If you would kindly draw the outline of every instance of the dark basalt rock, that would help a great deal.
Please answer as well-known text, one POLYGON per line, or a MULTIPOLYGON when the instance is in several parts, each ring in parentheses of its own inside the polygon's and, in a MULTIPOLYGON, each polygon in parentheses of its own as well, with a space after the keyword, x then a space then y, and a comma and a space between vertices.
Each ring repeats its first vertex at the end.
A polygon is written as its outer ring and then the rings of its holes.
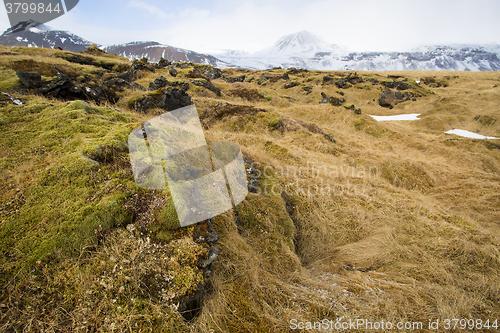
POLYGON ((362 114, 362 110, 359 108, 358 108, 353 104, 352 104, 348 106, 344 106, 346 109, 353 110, 354 114, 360 115, 362 114))
POLYGON ((421 82, 422 82, 432 88, 445 87, 447 87, 449 83, 443 80, 436 80, 435 78, 431 77, 423 77, 425 78, 421 78, 421 82))
POLYGON ((345 80, 350 83, 354 85, 355 84, 360 83, 364 83, 365 81, 365 79, 360 76, 358 76, 356 72, 354 73, 349 73, 349 74, 345 80))
POLYGON ((402 81, 397 81, 393 80, 392 82, 381 82, 382 85, 388 88, 390 88, 400 90, 406 90, 412 88, 412 87, 409 83, 402 81))
POLYGON ((142 61, 134 60, 132 64, 127 72, 123 74, 120 74, 117 76, 127 81, 131 81, 137 79, 138 77, 138 72, 143 70, 147 70, 152 72, 156 72, 154 67, 147 64, 147 62, 142 61))
POLYGON ((384 90, 379 98, 379 105, 383 107, 393 108, 397 103, 397 98, 395 94, 390 90, 384 90))
POLYGON ((383 107, 393 108, 396 105, 402 102, 410 100, 415 101, 417 97, 421 97, 422 95, 418 93, 410 92, 406 92, 402 93, 399 91, 394 92, 388 89, 384 91, 383 91, 379 99, 379 105, 383 107))
POLYGON ((149 89, 152 90, 156 90, 167 86, 168 84, 168 80, 164 77, 163 76, 156 78, 154 81, 149 84, 149 89))
POLYGON ((321 93, 322 99, 320 102, 321 104, 325 104, 329 103, 333 105, 334 106, 341 106, 345 101, 345 99, 341 98, 332 97, 328 97, 324 92, 321 93))
POLYGON ((307 87, 303 87, 302 90, 303 90, 308 94, 310 94, 312 91, 314 87, 312 86, 305 86, 307 87))
POLYGON ((173 63, 163 58, 161 58, 158 63, 157 66, 159 68, 164 68, 171 65, 173 63))
POLYGON ((334 82, 334 78, 330 76, 324 76, 322 80, 323 84, 330 83, 330 82, 334 82))
POLYGON ((204 72, 203 70, 203 75, 207 77, 211 80, 217 79, 222 77, 223 75, 221 70, 217 68, 213 67, 208 67, 204 72))
POLYGON ((243 82, 244 82, 244 81, 246 77, 246 75, 240 75, 242 76, 232 77, 227 78, 224 80, 228 83, 243 82))
POLYGON ((203 87, 213 92, 218 96, 221 96, 221 93, 219 88, 218 88, 209 81, 208 81, 204 79, 192 79, 191 81, 194 85, 203 87))
MULTIPOLYGON (((116 91, 122 91, 126 88, 136 89, 143 89, 138 85, 127 81, 117 75, 102 80, 104 72, 97 73, 93 78, 87 75, 82 78, 76 79, 71 78, 54 65, 54 70, 57 76, 48 82, 42 82, 40 73, 33 72, 17 72, 23 85, 29 89, 31 93, 42 95, 46 97, 65 100, 73 100, 77 99, 84 100, 91 100, 99 103, 105 101, 116 103, 117 99, 116 91)), ((16 93, 28 94, 25 90, 19 87, 16 87, 16 93)))
POLYGON ((262 76, 258 79, 257 84, 262 85, 264 82, 273 78, 273 76, 263 76, 265 75, 262 76))
POLYGON ((325 134, 325 138, 331 142, 334 143, 336 143, 335 139, 333 138, 334 137, 327 134, 325 134))
POLYGON ((176 69, 172 67, 170 67, 169 70, 169 74, 174 77, 177 77, 178 73, 176 69))
POLYGON ((151 95, 145 95, 138 99, 133 106, 136 111, 140 112, 144 112, 150 109, 154 108, 158 108, 170 111, 187 106, 192 104, 191 98, 186 92, 189 86, 190 85, 186 83, 179 88, 167 87, 169 88, 159 88, 163 90, 157 94, 151 95))
POLYGON ((210 81, 210 79, 201 73, 199 69, 195 69, 188 74, 188 78, 196 78, 203 79, 207 81, 210 81))
POLYGON ((301 85, 299 84, 301 83, 294 81, 293 81, 289 83, 284 85, 284 89, 288 89, 293 87, 301 85))
POLYGON ((244 161, 246 167, 246 171, 248 179, 249 179, 248 184, 248 191, 252 193, 259 193, 260 190, 258 186, 259 184, 260 176, 260 172, 254 168, 252 163, 248 161, 244 161))
POLYGON ((35 89, 40 87, 42 83, 41 79, 41 75, 37 72, 31 72, 17 71, 16 73, 19 78, 20 81, 26 88, 31 89, 35 89))
POLYGON ((345 89, 350 87, 346 78, 340 78, 339 80, 335 81, 335 84, 338 88, 345 89))
POLYGON ((302 73, 305 73, 310 72, 306 69, 299 69, 292 67, 285 73, 289 75, 294 75, 302 73))
POLYGON ((283 75, 279 77, 279 79, 288 80, 290 80, 290 78, 288 74, 289 73, 287 73, 283 74, 283 75))

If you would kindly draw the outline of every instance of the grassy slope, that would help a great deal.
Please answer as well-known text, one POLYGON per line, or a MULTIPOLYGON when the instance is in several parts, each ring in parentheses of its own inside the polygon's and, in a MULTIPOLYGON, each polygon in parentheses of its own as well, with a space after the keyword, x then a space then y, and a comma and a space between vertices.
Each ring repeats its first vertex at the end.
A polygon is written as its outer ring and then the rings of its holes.
MULTIPOLYGON (((203 88, 192 86, 188 92, 194 99, 210 140, 239 143, 247 160, 268 171, 260 183, 260 195, 251 194, 238 206, 240 232, 236 229, 234 213, 228 212, 216 218, 216 228, 221 234, 221 254, 213 268, 210 296, 206 300, 199 317, 187 325, 175 310, 175 296, 192 290, 200 280, 194 257, 205 250, 189 240, 192 227, 175 234, 162 230, 157 209, 165 204, 168 194, 139 190, 133 183, 125 144, 127 135, 136 125, 162 111, 141 115, 128 110, 128 101, 141 94, 127 90, 114 108, 93 106, 86 103, 51 101, 27 95, 27 106, 9 106, 1 108, 1 203, 2 285, 7 285, 1 301, 2 325, 19 328, 77 330, 135 330, 151 328, 168 331, 286 331, 290 319, 309 321, 338 317, 422 321, 426 324, 429 318, 498 318, 500 314, 498 303, 500 283, 499 225, 500 147, 498 143, 447 136, 443 132, 456 127, 500 138, 498 73, 445 73, 414 72, 392 73, 415 80, 431 75, 447 82, 448 87, 430 88, 422 84, 414 89, 427 95, 389 109, 377 106, 382 86, 364 83, 345 89, 322 84, 323 75, 344 76, 345 72, 306 72, 289 75, 301 85, 284 90, 284 80, 256 84, 263 72, 224 70, 225 76, 247 75, 246 82, 230 84, 220 79, 212 81, 222 92, 222 98, 203 88), (365 114, 388 115, 403 113, 422 113, 421 121, 378 124, 365 114), (347 102, 361 108, 364 115, 356 115, 348 109, 319 103, 322 92, 339 98, 342 91, 347 102), (227 103, 252 106, 267 112, 244 112, 214 117, 227 103), (138 230, 126 231, 124 226, 132 222, 153 231, 151 244, 138 230), (294 185, 287 195, 280 195, 278 186, 298 182, 307 192, 300 193, 294 185), (334 144, 303 124, 314 124, 336 139, 334 144), (314 185, 336 189, 332 195, 318 195, 314 185), (149 254, 151 247, 157 247, 167 262, 149 254), (289 170, 302 170, 302 178, 285 172, 289 170), (186 257, 180 257, 174 249, 183 248, 186 257), (309 95, 301 88, 305 86, 315 87, 309 95), (156 245, 155 238, 173 241, 156 245)), ((3 90, 19 84, 12 69, 17 60, 28 59, 91 75, 101 69, 90 66, 65 63, 50 51, 10 50, 0 59, 3 90)), ((145 72, 137 82, 145 86, 161 74, 173 81, 165 69, 154 73, 145 72)), ((384 81, 389 73, 360 73, 384 81)), ((286 70, 269 70, 265 74, 282 75, 286 70)), ((180 70, 182 80, 189 70, 180 70)))

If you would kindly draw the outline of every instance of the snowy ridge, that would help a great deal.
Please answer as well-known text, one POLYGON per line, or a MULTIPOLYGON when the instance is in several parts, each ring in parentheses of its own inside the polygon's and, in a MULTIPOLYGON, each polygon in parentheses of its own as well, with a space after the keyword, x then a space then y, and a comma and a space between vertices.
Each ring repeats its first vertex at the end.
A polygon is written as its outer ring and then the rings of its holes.
POLYGON ((125 57, 130 60, 137 59, 146 58, 151 62, 158 62, 162 58, 172 61, 192 62, 210 65, 222 68, 235 67, 230 64, 223 61, 211 55, 207 55, 184 49, 162 44, 152 41, 146 41, 142 42, 132 42, 124 44, 111 45, 102 48, 105 52, 116 54, 125 57))
POLYGON ((68 31, 55 30, 48 26, 32 20, 20 22, 13 27, 6 30, 0 37, 0 44, 8 46, 17 46, 34 47, 51 48, 60 47, 66 50, 76 52, 87 49, 92 43, 68 31))

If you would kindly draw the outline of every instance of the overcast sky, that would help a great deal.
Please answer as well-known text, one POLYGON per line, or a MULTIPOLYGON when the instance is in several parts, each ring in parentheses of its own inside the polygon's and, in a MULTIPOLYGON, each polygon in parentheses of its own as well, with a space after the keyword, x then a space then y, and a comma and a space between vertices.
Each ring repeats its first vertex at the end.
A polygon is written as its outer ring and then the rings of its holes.
MULTIPOLYGON (((54 28, 70 31, 86 39, 103 45, 143 40, 152 40, 174 46, 207 53, 225 49, 256 51, 273 44, 284 35, 303 30, 307 30, 330 43, 342 45, 354 51, 390 51, 405 50, 414 45, 473 43, 500 43, 500 0, 420 0, 416 1, 396 0, 331 0, 327 1, 311 0, 191 0, 170 1, 160 0, 80 0, 79 4, 67 14, 46 24, 54 28)), ((9 26, 9 22, 4 8, 0 17, 0 27, 4 32, 9 26)))

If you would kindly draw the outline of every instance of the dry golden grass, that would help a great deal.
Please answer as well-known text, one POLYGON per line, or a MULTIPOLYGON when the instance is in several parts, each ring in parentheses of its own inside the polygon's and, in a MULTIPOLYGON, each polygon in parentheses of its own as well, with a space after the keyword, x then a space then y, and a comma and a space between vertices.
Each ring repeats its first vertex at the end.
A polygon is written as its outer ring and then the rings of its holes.
MULTIPOLYGON (((295 251, 266 252, 262 234, 240 238, 232 228, 224 234, 223 254, 213 278, 214 291, 196 322, 202 331, 288 331, 291 318, 303 321, 343 318, 370 318, 389 321, 420 321, 427 325, 429 319, 464 318, 496 319, 499 315, 500 277, 499 229, 500 147, 495 141, 474 140, 443 134, 446 130, 457 128, 499 137, 500 94, 498 73, 437 73, 419 72, 375 73, 357 73, 374 77, 396 74, 416 80, 431 75, 450 82, 448 87, 430 89, 433 93, 412 102, 401 103, 391 110, 378 106, 379 90, 344 89, 346 101, 362 108, 364 114, 387 115, 406 113, 422 113, 421 120, 410 122, 378 123, 364 115, 358 116, 343 108, 318 104, 321 92, 338 97, 338 87, 316 85, 308 96, 300 88, 283 89, 283 80, 263 87, 273 100, 249 102, 239 97, 225 101, 267 109, 281 116, 316 124, 337 140, 335 144, 329 142, 321 135, 304 130, 280 132, 269 128, 259 116, 246 117, 247 124, 242 130, 239 117, 227 117, 207 132, 211 140, 221 139, 238 143, 247 154, 264 165, 272 165, 282 185, 296 181, 295 177, 282 171, 289 167, 309 169, 309 177, 300 180, 304 186, 362 185, 362 194, 346 193, 331 195, 294 195, 295 215, 295 251), (286 155, 264 149, 266 141, 288 150, 286 155), (278 262, 270 270, 261 265, 272 257, 278 262), (236 305, 242 296, 245 300, 246 312, 236 305), (320 175, 312 176, 311 164, 320 175), (299 267, 289 264, 289 260, 300 263, 299 267), (292 102, 282 96, 292 96, 292 102), (360 173, 371 168, 374 172, 360 173), (457 75, 458 79, 445 79, 457 75)), ((208 108, 215 100, 203 98, 195 101, 199 109, 208 108)), ((254 82, 237 84, 250 90, 260 87, 254 82)), ((215 82, 224 91, 232 85, 215 82)), ((284 71, 273 71, 281 75, 284 71)))

